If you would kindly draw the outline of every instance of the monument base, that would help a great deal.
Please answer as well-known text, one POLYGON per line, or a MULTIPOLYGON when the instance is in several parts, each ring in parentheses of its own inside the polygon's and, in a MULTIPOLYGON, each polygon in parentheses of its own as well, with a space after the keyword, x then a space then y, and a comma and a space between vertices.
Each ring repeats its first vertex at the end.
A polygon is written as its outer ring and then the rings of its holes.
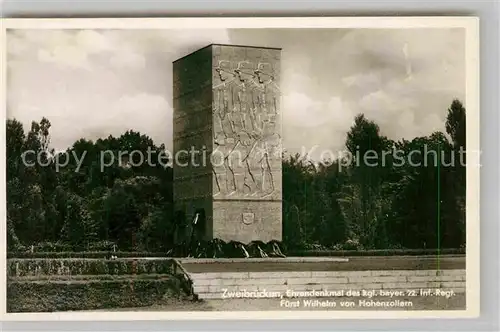
POLYGON ((248 244, 253 241, 260 241, 265 243, 282 240, 282 217, 281 202, 264 201, 213 201, 213 221, 212 238, 222 240, 226 242, 233 241, 248 244))

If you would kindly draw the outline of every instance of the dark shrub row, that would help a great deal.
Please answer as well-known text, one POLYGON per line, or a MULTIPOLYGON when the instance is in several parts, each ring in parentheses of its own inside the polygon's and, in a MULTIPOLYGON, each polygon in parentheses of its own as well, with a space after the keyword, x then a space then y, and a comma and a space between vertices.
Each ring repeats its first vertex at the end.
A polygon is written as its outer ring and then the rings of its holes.
POLYGON ((8 252, 8 258, 109 258, 113 256, 120 258, 159 257, 186 257, 209 258, 227 258, 260 257, 285 257, 280 249, 281 245, 279 242, 273 241, 266 243, 255 241, 246 245, 242 243, 232 241, 230 242, 225 242, 216 238, 215 240, 190 243, 183 243, 173 248, 166 252, 124 252, 102 251, 94 251, 80 252, 64 251, 60 252, 56 251, 40 252, 35 251, 13 252, 8 252))
MULTIPOLYGON (((62 252, 73 251, 74 249, 71 244, 59 241, 57 242, 45 242, 41 242, 30 246, 26 246, 19 244, 10 249, 19 253, 30 252, 62 252)), ((110 241, 99 241, 90 243, 85 247, 85 251, 112 251, 116 249, 115 243, 110 241)))
POLYGON ((175 262, 171 259, 145 260, 117 259, 113 260, 89 259, 81 258, 79 259, 7 259, 7 272, 9 277, 35 276, 50 275, 116 275, 139 274, 173 274, 175 262))
MULTIPOLYGON (((287 256, 296 257, 327 256, 334 256, 338 257, 347 256, 390 256, 443 255, 461 255, 465 254, 465 249, 443 249, 439 251, 435 249, 405 249, 383 250, 314 250, 292 249, 285 252, 287 256)), ((113 255, 119 258, 136 258, 159 257, 187 257, 190 251, 183 252, 182 248, 165 253, 166 252, 109 252, 105 251, 89 252, 8 252, 8 258, 95 258, 108 259, 113 255)), ((231 258, 245 257, 245 254, 240 244, 229 243, 219 246, 207 244, 198 246, 193 252, 199 254, 194 257, 205 258, 220 258, 224 257, 231 258)), ((243 246, 248 253, 250 257, 262 257, 258 247, 264 252, 274 250, 266 245, 262 246, 248 246, 243 246)), ((271 254, 267 256, 274 257, 279 256, 271 254)))
POLYGON ((163 252, 158 253, 150 252, 124 252, 102 251, 73 252, 73 251, 64 251, 60 252, 8 252, 7 257, 10 258, 92 258, 109 259, 113 256, 116 256, 118 258, 130 258, 153 257, 169 257, 167 253, 163 252))
POLYGON ((134 281, 126 280, 104 281, 105 280, 93 281, 64 283, 51 281, 25 282, 11 281, 7 283, 8 312, 47 312, 77 310, 89 310, 117 308, 143 307, 162 303, 173 298, 181 298, 186 296, 181 287, 181 280, 175 277, 158 280, 138 280, 134 281))

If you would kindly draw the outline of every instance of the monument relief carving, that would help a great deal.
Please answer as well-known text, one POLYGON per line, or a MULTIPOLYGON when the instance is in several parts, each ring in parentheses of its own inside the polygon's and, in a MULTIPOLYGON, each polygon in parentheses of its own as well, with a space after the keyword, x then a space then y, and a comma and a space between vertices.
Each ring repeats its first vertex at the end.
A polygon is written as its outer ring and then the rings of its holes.
POLYGON ((213 166, 215 187, 214 196, 221 196, 230 197, 234 195, 247 197, 264 198, 272 196, 276 189, 272 159, 281 159, 281 139, 277 122, 279 113, 277 99, 279 95, 278 85, 274 81, 274 74, 272 65, 268 63, 254 63, 247 60, 235 62, 223 60, 217 63, 214 69, 220 79, 215 81, 213 86, 214 146, 213 156, 216 161, 213 166))

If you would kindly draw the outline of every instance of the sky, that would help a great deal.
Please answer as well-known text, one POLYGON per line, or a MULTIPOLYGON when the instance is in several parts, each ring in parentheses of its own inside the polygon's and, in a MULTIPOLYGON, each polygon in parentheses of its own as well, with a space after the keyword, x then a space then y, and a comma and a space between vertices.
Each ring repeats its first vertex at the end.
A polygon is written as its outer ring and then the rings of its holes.
POLYGON ((112 135, 118 136, 131 128, 151 137, 157 145, 164 143, 168 150, 172 149, 172 61, 211 43, 275 47, 282 47, 282 91, 283 147, 290 153, 311 152, 313 157, 326 149, 335 153, 344 149, 345 137, 356 115, 361 113, 378 124, 382 134, 396 140, 428 135, 437 130, 443 131, 448 107, 455 98, 465 102, 465 31, 461 29, 291 29, 169 30, 10 30, 7 36, 7 117, 22 121, 27 131, 31 122, 47 117, 51 123, 51 146, 57 150, 64 150, 80 138, 95 139, 112 135))

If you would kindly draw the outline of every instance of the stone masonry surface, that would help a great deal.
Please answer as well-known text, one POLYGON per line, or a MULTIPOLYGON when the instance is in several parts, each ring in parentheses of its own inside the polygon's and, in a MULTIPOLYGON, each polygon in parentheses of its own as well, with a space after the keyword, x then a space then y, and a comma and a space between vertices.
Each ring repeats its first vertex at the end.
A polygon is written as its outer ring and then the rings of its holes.
POLYGON ((241 291, 254 292, 264 291, 271 292, 285 292, 290 289, 295 292, 306 291, 340 291, 357 290, 374 291, 389 290, 395 291, 400 290, 405 291, 405 296, 407 291, 416 290, 439 290, 443 292, 453 291, 455 294, 464 293, 466 284, 465 277, 465 270, 391 270, 369 271, 312 271, 290 272, 235 272, 213 273, 193 273, 189 276, 193 279, 195 293, 202 299, 215 299, 223 297, 224 292, 237 292, 241 291))
POLYGON ((281 50, 277 49, 214 44, 199 50, 173 63, 174 83, 174 153, 185 166, 174 161, 174 198, 177 210, 183 211, 188 219, 192 218, 198 209, 203 209, 206 217, 206 239, 218 238, 227 241, 232 240, 247 243, 256 240, 266 242, 273 240, 282 241, 281 129, 280 98, 280 70, 281 50), (192 159, 186 152, 179 155, 179 151, 189 151, 193 149, 206 152, 192 159))

